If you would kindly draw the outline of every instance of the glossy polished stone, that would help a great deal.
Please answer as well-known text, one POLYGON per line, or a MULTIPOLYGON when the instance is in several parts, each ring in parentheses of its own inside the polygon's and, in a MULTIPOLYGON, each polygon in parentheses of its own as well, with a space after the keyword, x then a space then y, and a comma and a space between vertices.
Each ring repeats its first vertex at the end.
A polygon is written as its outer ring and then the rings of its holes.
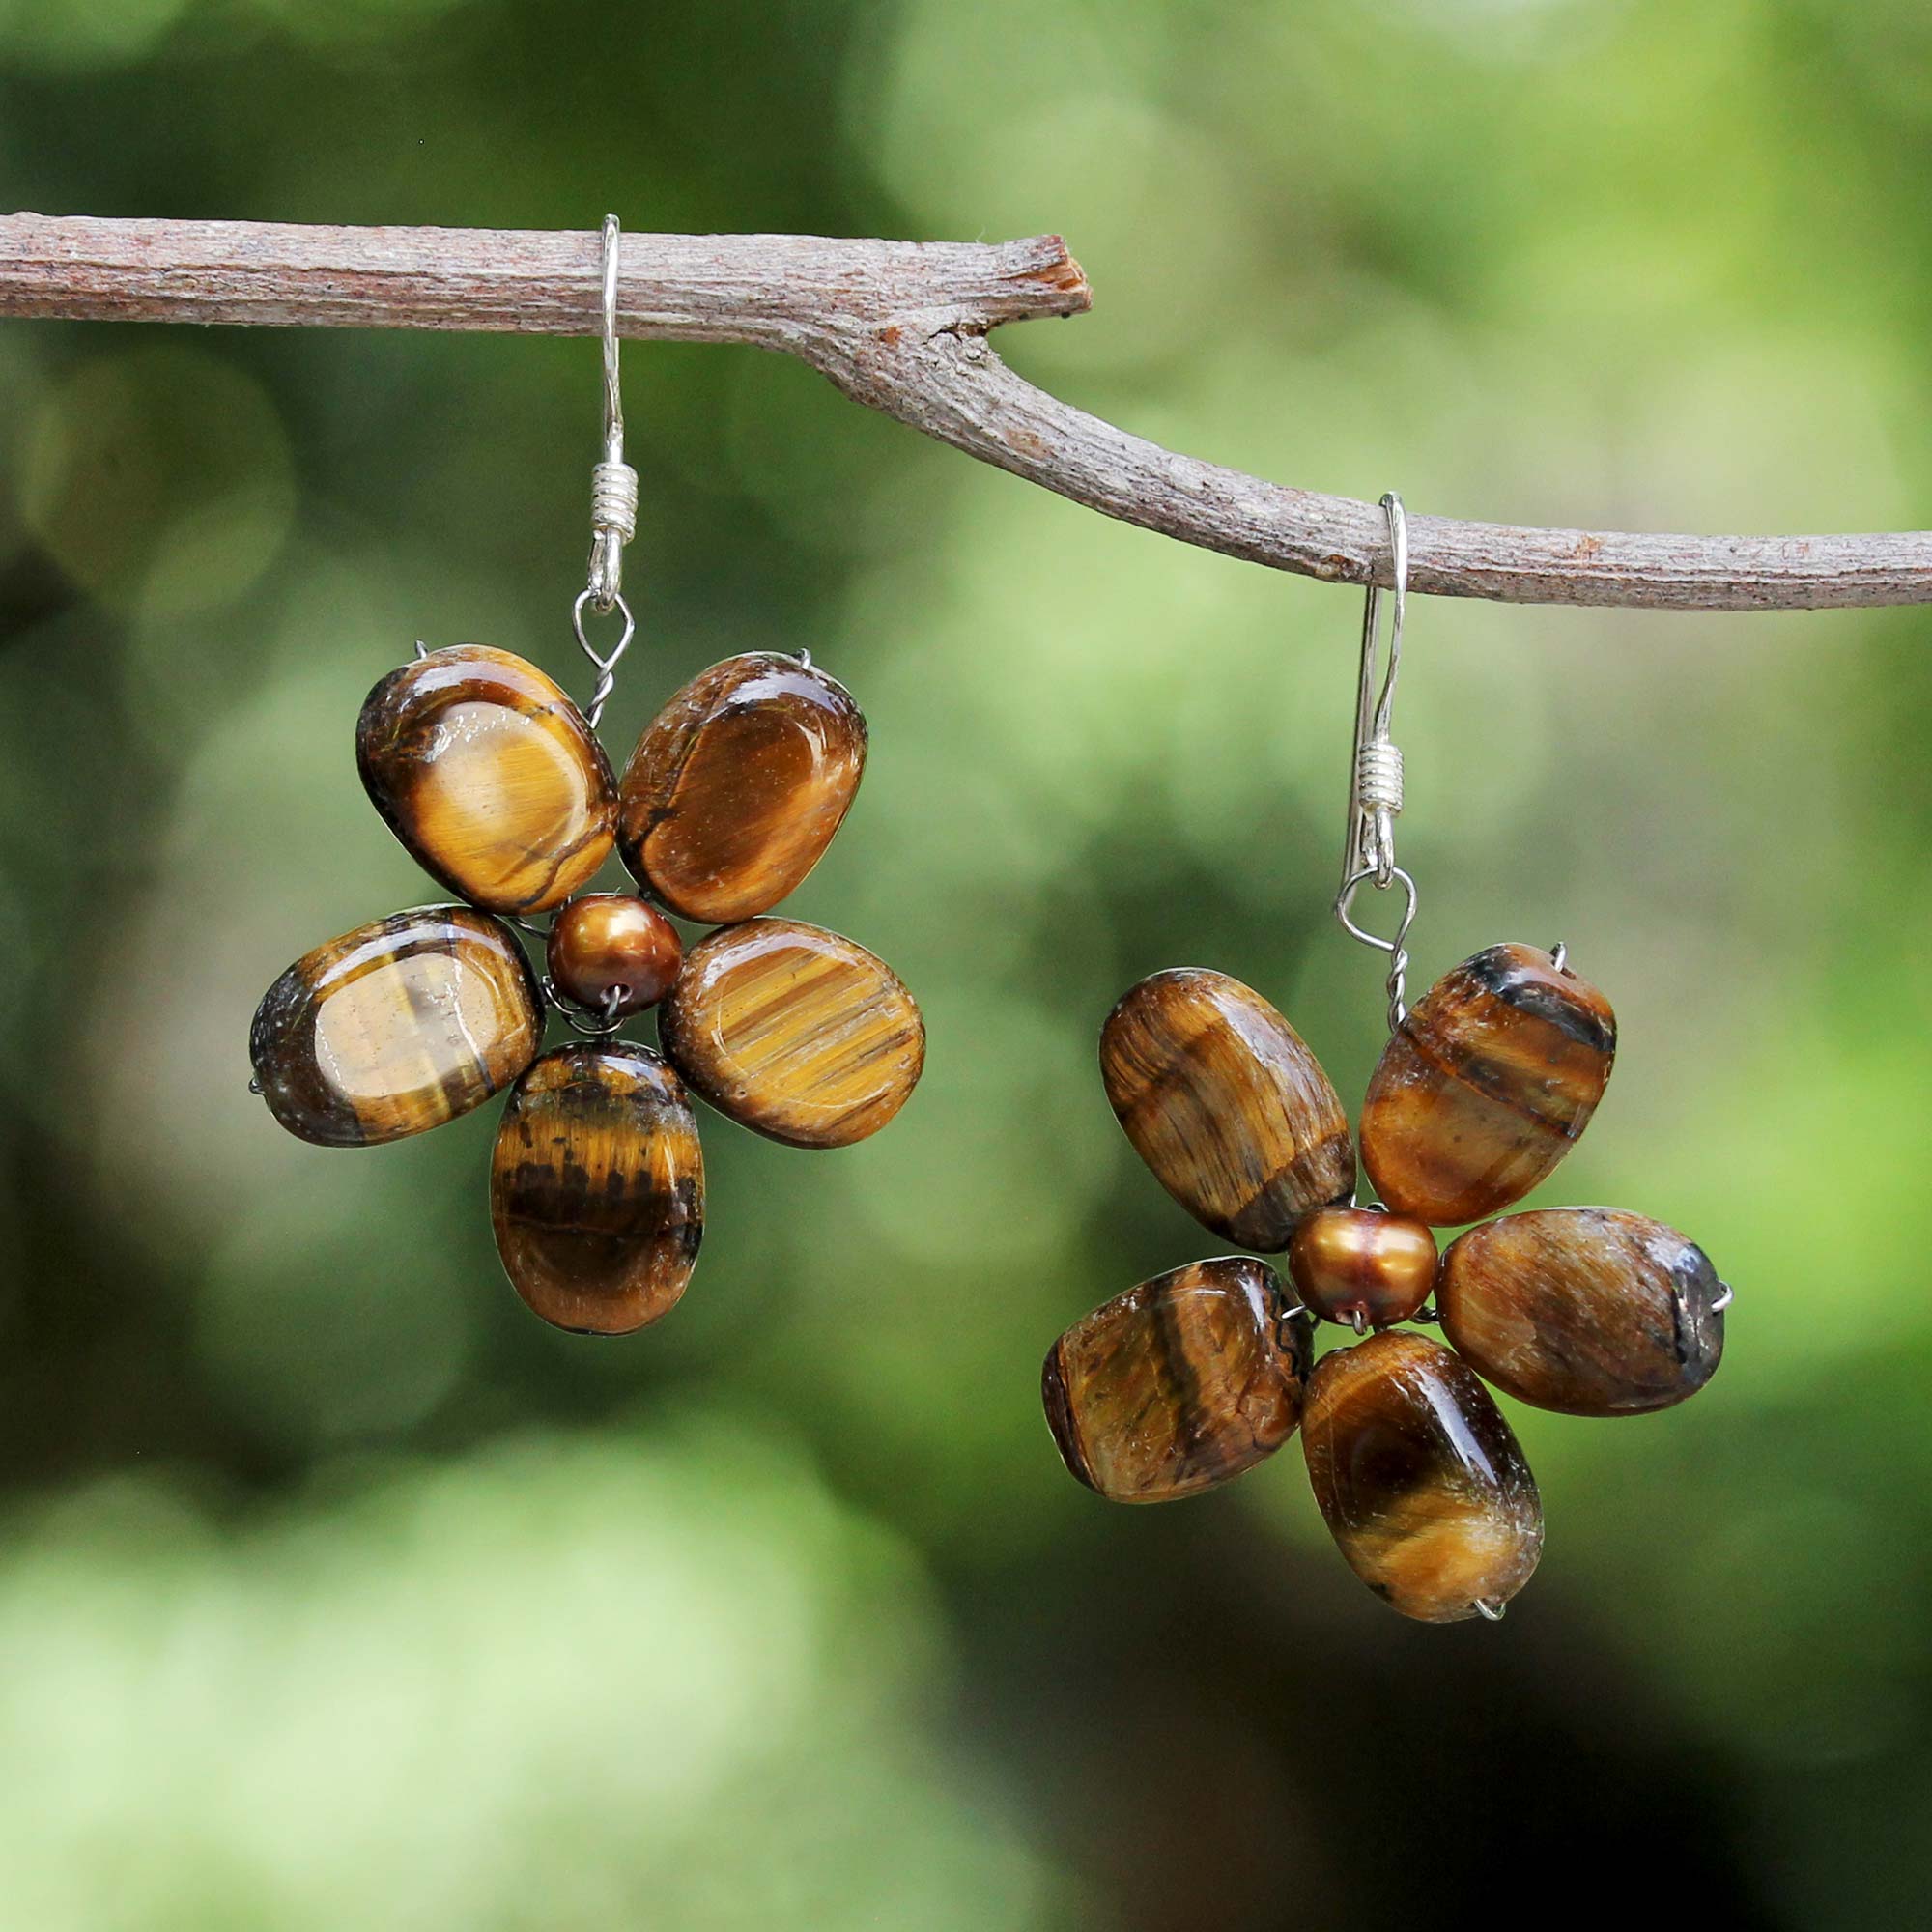
POLYGON ((1533 1406, 1571 1414, 1601 1417, 1647 1412, 1670 1406, 1702 1389, 1719 1368, 1724 1341, 1723 1286, 1705 1252, 1677 1231, 1642 1216, 1614 1209, 1585 1208, 1537 1210, 1504 1217, 1470 1230, 1452 1244, 1444 1258, 1439 1293, 1444 1332, 1466 1361, 1496 1386, 1533 1406))
POLYGON ((837 1148, 864 1139, 889 1122, 909 1096, 923 1069, 925 1030, 913 997, 887 965, 855 942, 817 926, 783 919, 762 919, 716 931, 692 949, 660 1014, 660 1034, 666 1052, 693 1089, 732 1121, 789 1146, 837 1148))
POLYGON ((553 984, 565 999, 591 1011, 626 1015, 651 1007, 666 995, 676 977, 683 958, 682 941, 670 921, 641 898, 618 893, 580 895, 560 909, 553 923, 547 944, 547 964, 553 984))
POLYGON ((629 1042, 610 1040, 565 1045, 546 1053, 527 1069, 512 1093, 495 1144, 490 1193, 498 1253, 517 1292, 533 1312, 558 1327, 584 1333, 625 1334, 662 1318, 679 1299, 689 1283, 703 1233, 703 1166, 696 1121, 678 1077, 654 1052, 629 1042))
POLYGON ((276 980, 255 1012, 249 1042, 255 1079, 275 1119, 292 1133, 318 1145, 339 1147, 383 1143, 426 1130, 465 1113, 515 1080, 539 1050, 542 1029, 541 998, 521 948, 502 922, 468 907, 440 906, 409 911, 364 925, 305 954, 276 980))
POLYGON ((643 733, 622 778, 618 838, 624 863, 643 887, 680 917, 712 924, 745 921, 771 909, 799 886, 825 851, 856 795, 867 747, 864 716, 847 692, 824 673, 789 656, 753 652, 714 665, 680 690, 643 733))
POLYGON ((1321 1319, 1357 1328, 1381 1327, 1411 1319, 1427 1302, 1435 1281, 1438 1259, 1435 1234, 1426 1224, 1408 1217, 1350 1206, 1333 1206, 1313 1210, 1297 1225, 1288 1252, 1289 1270, 1304 1305, 1321 1319))
POLYGON ((451 891, 489 911, 527 913, 554 908, 591 879, 611 849, 615 820, 614 785, 605 753, 573 700, 544 673, 510 652, 466 644, 430 653, 391 673, 376 686, 363 706, 355 733, 358 764, 371 801, 418 863, 451 891))
POLYGON ((1048 1353, 1041 1378, 1047 1420, 1066 1466, 1079 1480, 1113 1501, 1152 1502, 1191 1495, 1242 1473, 1283 1446, 1297 1426, 1308 1369, 1310 1325, 1304 1316, 1285 1317, 1279 1280, 1265 1264, 1249 1258, 1219 1258, 1183 1266, 1139 1285, 1095 1310, 1066 1331, 1048 1353))
POLYGON ((1609 1079, 1616 1038, 1612 1009, 1598 989, 1529 946, 1498 945, 1462 963, 1430 988, 1391 1037, 1371 1081, 1361 1119, 1361 1159, 1380 1197, 1391 1208, 1437 1226, 1460 1225, 1492 1214, 1519 1200, 1551 1172, 1589 1122, 1609 1079))
POLYGON ((1450 1350, 1409 1330, 1390 1330, 1321 1357, 1310 1381, 1303 1421, 1303 1447, 1317 1502, 1345 1558, 1369 1588, 1406 1617, 1443 1624, 1500 1610, 1530 1578, 1542 1550, 1543 1520, 1537 1489, 1511 1430, 1474 1373, 1450 1350))
POLYGON ((1243 1247, 1270 1252, 1286 1248, 1297 1221, 1311 1208, 1349 1198, 1356 1177, 1354 1153, 1341 1101, 1314 1056, 1285 1018, 1260 995, 1224 973, 1179 967, 1144 979, 1122 995, 1101 1031, 1100 1065, 1108 1097, 1133 1146, 1170 1194, 1208 1228, 1243 1247))

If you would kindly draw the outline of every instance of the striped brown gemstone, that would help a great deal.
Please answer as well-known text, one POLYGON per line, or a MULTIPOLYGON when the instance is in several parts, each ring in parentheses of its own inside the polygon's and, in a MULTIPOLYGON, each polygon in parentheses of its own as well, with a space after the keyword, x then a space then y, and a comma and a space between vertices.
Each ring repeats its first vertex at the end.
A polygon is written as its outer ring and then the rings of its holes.
POLYGON ((1156 973, 1124 993, 1102 1028, 1099 1061, 1108 1096, 1130 1141, 1168 1192, 1208 1229, 1244 1247, 1269 1252, 1285 1249, 1302 1214, 1351 1195, 1355 1175, 1354 1152, 1340 1099, 1315 1058, 1288 1021, 1261 995, 1223 973, 1184 967, 1156 973))
POLYGON ((1615 1047, 1615 1016, 1601 992, 1536 948, 1499 944, 1465 960, 1432 986, 1390 1038, 1370 1084, 1360 1122, 1363 1165, 1387 1207, 1438 1227, 1479 1220, 1514 1203, 1548 1177, 1587 1124, 1609 1079, 1615 1047))
POLYGON ((1392 1329, 1322 1357, 1310 1379, 1302 1442, 1316 1500, 1345 1558, 1369 1588, 1406 1617, 1441 1624, 1497 1612, 1527 1583, 1541 1554, 1543 1520, 1538 1491, 1511 1429, 1474 1373, 1450 1350, 1412 1331, 1392 1329))
POLYGON ((276 1120, 291 1132, 317 1145, 343 1147, 386 1142, 426 1130, 467 1112, 514 1080, 534 1058, 542 1038, 541 1000, 522 949, 501 921, 466 907, 440 906, 410 911, 362 926, 305 954, 278 978, 256 1009, 249 1038, 255 1080, 276 1120))
POLYGON ((712 933, 690 952, 661 1012, 660 1035, 666 1052, 692 1088, 732 1121, 789 1146, 837 1148, 862 1140, 888 1123, 909 1096, 923 1069, 925 1030, 913 997, 887 965, 855 942, 820 927, 782 919, 760 919, 712 933))
POLYGON ((1642 1216, 1613 1209, 1587 1208, 1539 1210, 1504 1217, 1470 1230, 1452 1244, 1443 1260, 1439 1309, 1447 1337, 1475 1369, 1501 1389, 1532 1405, 1565 1413, 1604 1417, 1659 1410, 1684 1400, 1707 1384, 1722 1359, 1725 1289, 1704 1252, 1677 1231, 1642 1216))
POLYGON ((532 912, 556 907, 591 879, 611 849, 615 819, 614 785, 604 752, 576 705, 551 678, 514 654, 478 645, 463 645, 430 653, 381 680, 364 703, 356 733, 358 764, 371 800, 412 857, 446 887, 478 906, 500 912, 532 912))
POLYGON ((708 923, 737 923, 768 911, 800 885, 827 848, 857 793, 867 751, 867 728, 860 708, 838 683, 796 658, 754 652, 716 664, 679 691, 641 736, 623 777, 618 836, 622 856, 633 876, 676 915, 708 923))
POLYGON ((678 1077, 654 1052, 626 1041, 564 1045, 538 1059, 516 1085, 497 1137, 492 1163, 492 1212, 499 1254, 516 1291, 534 1313, 559 1327, 579 1332, 620 1335, 656 1321, 677 1303, 689 1283, 702 1236, 704 1181, 696 1124, 678 1077))
POLYGON ((1065 1464, 1078 1479, 1113 1501, 1152 1502, 1191 1495, 1240 1474, 1279 1449, 1295 1431, 1308 1369, 1310 1324, 1302 1316, 1285 1317, 1279 1280, 1265 1264, 1246 1257, 1197 1262, 1143 1283, 1091 1313, 1062 1335, 1044 1360, 1042 1391, 1047 1419, 1065 1464))

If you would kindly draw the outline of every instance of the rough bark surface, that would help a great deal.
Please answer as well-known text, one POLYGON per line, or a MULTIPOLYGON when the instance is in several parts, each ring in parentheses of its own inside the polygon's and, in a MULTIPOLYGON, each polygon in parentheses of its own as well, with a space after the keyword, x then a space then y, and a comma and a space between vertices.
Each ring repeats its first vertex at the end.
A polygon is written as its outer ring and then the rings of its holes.
MULTIPOLYGON (((1286 487, 1165 449, 1059 401, 1008 369, 986 338, 1001 323, 1077 314, 1092 304, 1085 277, 1058 236, 981 245, 750 235, 710 237, 627 234, 620 244, 619 330, 634 338, 748 344, 798 355, 853 398, 976 457, 1111 516, 1209 550, 1332 582, 1361 584, 1388 574, 1385 525, 1375 504, 1286 487)), ((0 315, 272 326, 385 327, 584 334, 598 331, 600 240, 596 233, 343 227, 17 215, 0 217, 0 315)), ((1410 516, 1410 587, 1421 592, 1520 602, 1707 610, 1808 609, 1932 602, 1932 532, 1779 537, 1668 535, 1521 527, 1410 516)))

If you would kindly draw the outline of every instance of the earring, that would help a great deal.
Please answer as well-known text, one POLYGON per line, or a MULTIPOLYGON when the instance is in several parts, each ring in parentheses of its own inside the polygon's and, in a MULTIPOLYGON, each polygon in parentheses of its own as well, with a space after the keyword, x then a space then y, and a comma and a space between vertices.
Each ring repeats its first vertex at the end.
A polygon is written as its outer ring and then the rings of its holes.
POLYGON ((711 667, 676 693, 643 734, 618 781, 595 732, 636 623, 622 593, 622 549, 634 534, 639 478, 624 459, 617 331, 618 221, 607 215, 602 234, 603 456, 594 468, 588 584, 573 603, 573 630, 597 677, 586 712, 536 666, 488 645, 427 649, 376 684, 356 723, 357 766, 375 808, 418 864, 463 902, 415 908, 362 926, 307 953, 275 980, 253 1017, 251 1087, 289 1132, 323 1147, 371 1146, 431 1129, 511 1089, 491 1162, 491 1204, 497 1249, 518 1294, 544 1320, 580 1333, 628 1333, 666 1315, 688 1286, 704 1227, 704 1165, 688 1088, 739 1125, 798 1148, 842 1147, 875 1133, 903 1106, 923 1066, 924 1026, 911 995, 884 962, 838 933, 769 913, 813 869, 854 802, 867 748, 859 705, 805 654, 747 653, 711 667), (584 892, 614 847, 642 895, 584 892), (623 1023, 660 1002, 659 1050, 617 1037, 623 1023), (585 632, 587 612, 620 619, 616 642, 600 652, 585 632), (541 1053, 548 1010, 582 1037, 541 1053), (687 952, 672 917, 715 927, 687 952), (544 942, 541 973, 527 959, 518 930, 544 942))
POLYGON ((1130 1141, 1173 1198, 1213 1232, 1244 1249, 1286 1254, 1293 1296, 1269 1264, 1244 1256, 1208 1259, 1143 1282, 1072 1325, 1049 1350, 1041 1378, 1047 1420, 1069 1471, 1112 1501, 1158 1502, 1202 1492, 1254 1467, 1299 1430, 1319 1511, 1357 1577, 1401 1613, 1428 1623, 1498 1616, 1537 1567, 1544 1528, 1537 1485, 1485 1380, 1528 1405, 1579 1416, 1622 1416, 1668 1407, 1701 1389, 1719 1365, 1730 1293, 1700 1248, 1665 1225, 1612 1208, 1564 1208, 1502 1214, 1552 1172, 1603 1098, 1615 1049, 1611 1006, 1569 966, 1565 949, 1497 944, 1453 968, 1410 1010, 1404 1000, 1416 885, 1395 859, 1394 819, 1403 808, 1403 758, 1390 734, 1406 611, 1407 543, 1402 504, 1384 497, 1392 551, 1393 612, 1385 671, 1377 694, 1382 591, 1366 593, 1345 856, 1334 913, 1350 935, 1386 953, 1389 1039, 1371 1080, 1361 1117, 1360 1158, 1379 1204, 1356 1205, 1356 1153, 1338 1094, 1298 1034, 1264 997, 1224 974, 1191 967, 1157 973, 1127 990, 1103 1026, 1099 1054, 1107 1095, 1130 1141), (1391 939, 1358 925, 1352 908, 1362 889, 1402 895, 1391 939), (1316 1321, 1341 1324, 1360 1339, 1311 1363, 1316 1321), (1435 1229, 1472 1225, 1438 1257, 1435 1229), (1449 1347, 1398 1323, 1438 1321, 1449 1347))

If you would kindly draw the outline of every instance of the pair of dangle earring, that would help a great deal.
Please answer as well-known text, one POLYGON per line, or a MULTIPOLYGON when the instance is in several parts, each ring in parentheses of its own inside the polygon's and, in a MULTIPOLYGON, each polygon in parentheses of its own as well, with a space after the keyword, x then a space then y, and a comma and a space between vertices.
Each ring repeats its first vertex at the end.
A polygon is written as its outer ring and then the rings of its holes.
POLYGON ((910 1094, 923 1065, 920 1009, 895 974, 865 948, 826 928, 770 915, 820 859, 857 795, 868 744, 864 716, 846 690, 800 656, 753 652, 716 664, 679 690, 643 732, 619 781, 595 732, 636 623, 622 594, 622 550, 634 532, 639 480, 624 459, 617 332, 618 223, 603 224, 604 448, 593 474, 589 580, 572 608, 573 630, 598 676, 586 712, 536 666, 488 645, 424 649, 371 691, 355 727, 356 761, 372 803, 407 849, 459 902, 412 909, 360 927, 302 955, 274 981, 255 1013, 250 1039, 254 1088, 289 1131, 322 1147, 372 1146, 430 1129, 510 1089, 491 1163, 491 1204, 497 1248, 513 1286, 532 1311, 563 1329, 614 1335, 646 1325, 675 1306, 689 1283, 704 1228, 704 1164, 690 1092, 740 1125, 797 1148, 843 1147, 885 1126, 910 1094), (585 892, 614 849, 640 892, 585 892), (656 1006, 660 1050, 618 1037, 627 1021, 656 1006), (585 634, 587 612, 620 619, 618 641, 601 653, 585 634), (543 1052, 546 1016, 554 1011, 582 1037, 543 1052), (715 928, 688 949, 674 919, 715 928), (542 941, 542 968, 526 956, 525 936, 542 941))
POLYGON ((1609 1208, 1503 1212, 1549 1176, 1593 1116, 1610 1074, 1617 1034, 1609 1002, 1570 967, 1564 947, 1492 946, 1448 972, 1409 1009, 1405 989, 1416 885, 1395 862, 1394 820, 1403 807, 1403 761, 1390 734, 1406 611, 1406 531, 1400 498, 1385 496, 1395 584, 1386 667, 1377 693, 1382 592, 1371 586, 1365 610, 1346 846, 1335 915, 1350 935, 1387 953, 1388 1038, 1360 1114, 1360 1158, 1380 1205, 1356 1205, 1356 1148, 1335 1089, 1299 1035, 1264 996, 1218 971, 1162 971, 1128 989, 1103 1026, 1099 1058, 1108 1098, 1134 1147, 1177 1202, 1232 1244, 1285 1257, 1293 1292, 1264 1261, 1210 1258, 1143 1282, 1073 1324, 1048 1351, 1041 1381, 1047 1420, 1068 1470, 1106 1498, 1126 1502, 1165 1501, 1208 1490, 1264 1462, 1299 1431, 1319 1510, 1355 1575, 1401 1613, 1427 1623, 1499 1616, 1538 1565, 1545 1528, 1536 1482, 1486 1382, 1531 1406, 1580 1416, 1624 1416, 1666 1408, 1701 1389, 1719 1365, 1730 1293, 1698 1246, 1663 1224, 1609 1208), (1402 918, 1388 940, 1355 923, 1362 890, 1402 894, 1402 918), (1313 1360, 1317 1322, 1339 1323, 1360 1339, 1313 1360), (1401 1323, 1438 1323, 1448 1346, 1401 1323), (1435 1229, 1468 1227, 1439 1254, 1435 1229))

